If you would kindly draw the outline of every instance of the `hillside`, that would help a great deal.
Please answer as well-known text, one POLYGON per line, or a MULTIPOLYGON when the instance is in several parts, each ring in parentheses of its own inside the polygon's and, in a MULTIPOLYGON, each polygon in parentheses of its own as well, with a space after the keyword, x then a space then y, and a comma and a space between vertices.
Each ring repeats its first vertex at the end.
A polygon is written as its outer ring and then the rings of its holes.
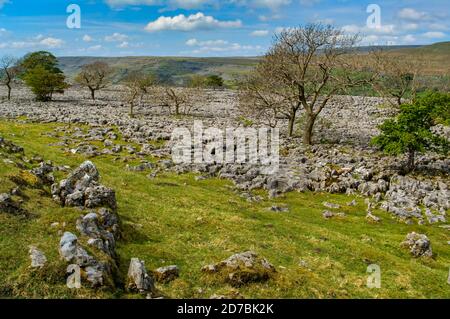
MULTIPOLYGON (((136 71, 150 72, 156 74, 162 81, 169 82, 180 83, 186 78, 194 74, 217 74, 223 77, 227 81, 231 81, 236 78, 252 69, 258 61, 258 57, 234 57, 212 58, 172 57, 59 57, 60 66, 69 79, 73 79, 74 76, 83 65, 97 61, 105 61, 115 69, 114 81, 118 82, 131 72, 136 71)), ((426 46, 391 46, 379 47, 390 52, 394 55, 416 60, 422 57, 427 63, 422 75, 446 75, 450 67, 450 42, 444 42, 426 46)), ((360 47, 358 51, 366 52, 374 47, 360 47)))
POLYGON ((255 66, 257 58, 195 58, 173 57, 126 57, 110 58, 88 57, 59 57, 60 66, 69 78, 73 77, 83 65, 97 61, 103 61, 107 63, 116 70, 114 80, 119 81, 130 72, 137 71, 149 72, 156 74, 161 80, 177 82, 184 78, 194 74, 216 74, 220 75, 226 80, 232 80, 238 75, 246 72, 255 66))
POLYGON ((396 56, 410 60, 420 62, 424 65, 422 69, 422 75, 435 75, 448 76, 450 73, 450 42, 443 42, 417 48, 406 48, 394 50, 390 53, 396 56))

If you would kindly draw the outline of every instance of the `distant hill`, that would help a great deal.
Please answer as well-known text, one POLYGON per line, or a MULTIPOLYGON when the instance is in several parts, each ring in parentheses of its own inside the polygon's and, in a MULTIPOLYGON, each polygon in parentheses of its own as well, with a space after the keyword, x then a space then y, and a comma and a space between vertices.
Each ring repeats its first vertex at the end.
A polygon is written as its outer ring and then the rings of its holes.
POLYGON ((422 75, 433 75, 450 76, 450 42, 442 42, 429 45, 416 48, 403 48, 391 51, 390 53, 396 56, 414 61, 420 61, 421 64, 425 63, 422 70, 422 75))
MULTIPOLYGON (((118 82, 131 72, 136 71, 146 72, 156 74, 163 81, 168 82, 181 83, 185 79, 194 74, 216 74, 221 76, 228 82, 250 71, 258 62, 259 57, 234 57, 212 58, 171 57, 69 57, 59 57, 59 63, 61 68, 71 80, 83 65, 96 61, 103 61, 107 63, 115 69, 114 81, 118 82)), ((415 60, 422 57, 427 61, 427 65, 423 72, 429 75, 441 75, 447 73, 450 68, 450 42, 443 42, 425 46, 389 46, 377 47, 389 51, 391 54, 415 60)), ((374 47, 359 47, 358 51, 363 52, 367 52, 374 47)))
POLYGON ((194 74, 201 74, 205 75, 212 74, 216 74, 221 76, 227 81, 231 81, 236 77, 249 71, 257 64, 258 58, 194 58, 172 57, 121 57, 115 58, 93 57, 59 57, 59 63, 60 67, 69 78, 73 78, 83 65, 97 61, 102 61, 107 63, 115 70, 114 81, 118 82, 131 72, 138 71, 152 73, 158 76, 160 80, 168 82, 181 82, 186 78, 194 74))

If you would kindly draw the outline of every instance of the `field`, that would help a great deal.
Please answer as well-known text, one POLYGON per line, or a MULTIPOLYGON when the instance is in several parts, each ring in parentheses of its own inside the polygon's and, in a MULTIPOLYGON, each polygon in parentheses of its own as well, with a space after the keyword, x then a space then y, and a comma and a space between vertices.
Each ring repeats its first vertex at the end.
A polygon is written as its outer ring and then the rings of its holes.
MULTIPOLYGON (((275 199, 268 199, 266 192, 256 191, 264 199, 257 203, 249 203, 233 190, 231 182, 217 178, 197 181, 194 174, 178 174, 165 172, 150 180, 142 173, 127 171, 124 162, 114 161, 112 156, 104 155, 93 159, 101 174, 101 182, 116 190, 123 233, 117 248, 120 272, 117 291, 83 289, 74 291, 65 286, 64 272, 65 264, 60 260, 57 249, 61 231, 74 231, 74 223, 81 213, 78 209, 62 208, 51 200, 49 187, 27 185, 24 191, 24 207, 33 215, 25 218, 0 213, 0 297, 61 298, 84 297, 128 298, 141 296, 128 294, 122 289, 130 259, 135 256, 144 259, 149 270, 172 264, 180 266, 180 277, 170 283, 156 286, 168 298, 207 298, 215 294, 231 297, 264 298, 450 298, 450 291, 447 282, 450 260, 449 233, 437 225, 407 225, 399 222, 383 211, 374 212, 383 219, 381 224, 371 224, 366 221, 364 197, 318 193, 289 193, 275 199), (222 260, 235 253, 252 250, 268 259, 276 268, 277 274, 267 282, 255 283, 238 288, 227 285, 201 273, 201 266, 222 260), (434 257, 415 259, 400 244, 411 230, 427 234, 432 243, 434 257), (31 243, 44 251, 50 265, 43 270, 31 270, 29 266, 28 247, 31 243), (379 264, 382 272, 382 289, 369 289, 366 285, 369 264, 379 264), (341 204, 347 218, 324 219, 322 215, 324 201, 341 204), (267 210, 273 205, 288 206, 289 212, 278 213, 267 210), (358 205, 351 207, 346 204, 355 199, 358 205), (54 222, 60 223, 58 228, 49 227, 54 222)), ((39 124, 21 120, 0 122, 1 136, 25 148, 26 157, 40 156, 56 165, 68 165, 73 169, 85 160, 85 156, 63 152, 59 147, 47 145, 57 142, 58 138, 47 135, 62 124, 39 124)), ((0 164, 0 193, 9 191, 14 185, 10 177, 20 173, 20 169, 5 158, 30 169, 30 165, 11 155, 3 154, 0 164)), ((64 178, 63 174, 57 173, 57 180, 64 178)), ((120 136, 116 143, 122 143, 120 136)))

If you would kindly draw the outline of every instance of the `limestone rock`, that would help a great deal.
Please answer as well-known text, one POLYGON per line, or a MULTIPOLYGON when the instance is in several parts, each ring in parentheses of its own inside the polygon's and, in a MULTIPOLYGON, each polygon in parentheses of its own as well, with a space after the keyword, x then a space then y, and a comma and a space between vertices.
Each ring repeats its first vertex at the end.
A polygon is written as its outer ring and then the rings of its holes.
POLYGON ((154 271, 155 279, 159 282, 166 283, 171 281, 179 277, 179 270, 178 266, 174 265, 171 266, 161 267, 157 269, 154 271))
POLYGON ((130 264, 127 279, 127 289, 130 291, 138 292, 140 293, 151 292, 155 290, 154 282, 152 278, 148 275, 145 267, 145 263, 137 258, 132 258, 130 264))
POLYGON ((29 249, 29 253, 31 261, 31 267, 34 268, 43 268, 45 265, 47 261, 47 259, 43 252, 37 249, 38 248, 34 246, 30 246, 29 249))
POLYGON ((410 252, 415 258, 424 257, 432 257, 433 255, 430 241, 426 235, 413 232, 407 235, 406 239, 402 244, 403 247, 409 248, 410 252))
POLYGON ((101 207, 108 207, 114 210, 117 208, 115 194, 115 192, 111 189, 99 184, 99 173, 93 162, 87 161, 71 173, 67 178, 58 183, 52 185, 52 194, 54 199, 65 206, 78 206, 90 208, 101 207))
POLYGON ((224 281, 229 283, 234 286, 238 287, 251 282, 265 281, 271 278, 276 272, 275 267, 264 258, 259 257, 255 252, 249 251, 236 254, 217 264, 203 266, 202 271, 206 273, 216 274, 222 277, 224 281))

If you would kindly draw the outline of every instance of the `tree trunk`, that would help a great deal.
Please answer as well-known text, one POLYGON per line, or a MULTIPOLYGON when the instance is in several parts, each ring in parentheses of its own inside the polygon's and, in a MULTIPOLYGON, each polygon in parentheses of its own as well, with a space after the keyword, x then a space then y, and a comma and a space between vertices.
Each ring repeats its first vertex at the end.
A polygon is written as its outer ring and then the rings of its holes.
POLYGON ((94 89, 90 89, 91 93, 91 96, 92 100, 95 100, 95 90, 94 89))
POLYGON ((415 152, 414 150, 410 150, 408 153, 407 169, 407 173, 409 173, 415 170, 415 165, 416 167, 415 160, 415 152))
POLYGON ((130 117, 133 118, 134 118, 134 103, 130 103, 130 117))
POLYGON ((296 117, 296 112, 292 112, 289 119, 288 130, 288 136, 291 137, 293 136, 295 123, 296 117))
POLYGON ((7 85, 8 91, 8 100, 11 100, 11 91, 12 89, 10 85, 9 84, 7 85))
POLYGON ((303 134, 303 143, 306 145, 312 145, 312 142, 313 130, 316 119, 316 115, 306 113, 306 121, 303 134))

